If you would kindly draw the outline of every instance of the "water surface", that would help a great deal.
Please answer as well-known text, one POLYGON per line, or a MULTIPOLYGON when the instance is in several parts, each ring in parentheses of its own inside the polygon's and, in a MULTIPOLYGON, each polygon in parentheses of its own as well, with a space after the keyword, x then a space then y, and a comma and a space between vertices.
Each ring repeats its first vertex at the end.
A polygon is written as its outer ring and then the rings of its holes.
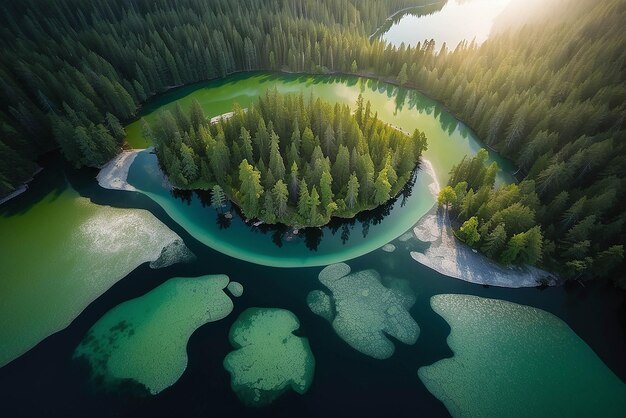
POLYGON ((505 8, 511 0, 448 0, 440 10, 434 11, 428 9, 425 14, 423 8, 417 8, 398 19, 386 32, 380 38, 398 47, 402 44, 415 46, 419 41, 423 44, 425 40, 434 39, 437 52, 444 42, 449 49, 454 49, 463 39, 469 42, 473 40, 479 45, 489 37, 496 18, 505 8))
MULTIPOLYGON (((287 417, 296 416, 387 416, 392 404, 395 417, 446 416, 455 410, 440 400, 440 393, 419 380, 417 370, 463 356, 456 335, 469 335, 463 349, 487 342, 495 358, 510 361, 500 383, 513 387, 527 377, 528 356, 503 355, 525 344, 561 356, 563 351, 582 353, 581 344, 588 344, 598 357, 589 350, 576 361, 568 361, 566 368, 585 363, 587 377, 602 376, 600 387, 620 387, 611 373, 626 378, 626 341, 622 324, 624 301, 621 295, 597 284, 545 289, 509 289, 479 286, 443 276, 413 261, 409 252, 419 250, 420 243, 406 235, 391 241, 396 249, 391 253, 372 246, 356 257, 350 249, 359 247, 366 224, 370 224, 368 236, 385 241, 385 228, 417 217, 426 200, 419 185, 419 172, 413 194, 402 208, 400 198, 392 212, 347 223, 349 238, 342 245, 343 223, 334 235, 325 231, 315 252, 302 242, 277 248, 272 232, 239 224, 236 214, 229 227, 210 229, 218 221, 214 210, 202 207, 203 197, 175 196, 161 189, 154 156, 145 151, 131 170, 131 180, 145 188, 143 193, 100 189, 90 171, 77 171, 65 165, 42 163, 45 168, 25 193, 3 208, 0 228, 2 265, 21 274, 22 287, 38 289, 41 283, 33 270, 56 271, 72 286, 96 275, 71 275, 71 266, 57 266, 55 259, 42 256, 62 248, 84 255, 80 262, 106 271, 118 269, 119 258, 101 257, 106 247, 93 254, 76 247, 84 241, 63 240, 77 231, 82 216, 69 205, 63 210, 37 211, 38 205, 48 206, 61 201, 65 183, 71 185, 72 199, 122 213, 141 208, 179 236, 198 259, 155 270, 143 262, 88 304, 66 328, 46 338, 24 354, 0 369, 1 410, 5 416, 58 416, 75 417, 146 416, 155 417, 188 416, 287 417), (159 286, 174 277, 193 277, 222 274, 244 285, 244 294, 233 301, 233 312, 221 320, 200 326, 183 344, 176 344, 175 364, 188 364, 177 381, 156 394, 139 396, 129 386, 115 394, 91 391, 92 371, 72 355, 94 325, 106 323, 107 312, 121 312, 128 301, 152 294, 149 305, 155 312, 168 306, 178 289, 159 286), (318 278, 323 267, 275 268, 213 249, 210 239, 237 244, 236 253, 243 254, 241 241, 271 260, 283 252, 288 260, 339 253, 354 257, 347 262, 353 272, 376 271, 383 285, 400 282, 413 303, 406 303, 406 312, 419 326, 419 338, 405 343, 393 340, 395 348, 383 361, 360 351, 339 335, 324 315, 317 315, 307 305, 307 295, 324 289, 318 278), (248 408, 231 388, 231 376, 224 366, 224 359, 233 351, 228 332, 248 308, 288 310, 300 323, 293 335, 307 340, 316 365, 306 394, 288 390, 264 408, 248 408), (462 294, 513 302, 523 307, 516 313, 482 317, 478 331, 470 321, 449 323, 430 306, 431 297, 443 294, 462 294), (549 330, 555 329, 546 311, 570 330, 565 348, 560 340, 517 329, 518 325, 534 321, 549 330), (15 236, 38 236, 41 243, 29 249, 15 236), (411 199, 418 199, 413 213, 402 212, 413 205, 411 199), (488 333, 482 341, 472 341, 481 331, 488 333), (36 223, 19 221, 37 214, 36 223), (322 252, 325 245, 337 245, 333 251, 322 252), (22 249, 9 253, 13 241, 22 249), (533 309, 545 311, 542 315, 533 314, 533 309), (512 341, 497 337, 506 333, 512 341), (231 233, 239 240, 228 241, 231 233), (382 226, 374 229, 374 219, 382 226), (59 176, 60 183, 49 181, 59 176)), ((381 118, 409 130, 419 126, 431 139, 427 158, 433 161, 440 183, 446 180, 447 167, 480 147, 474 135, 436 103, 415 93, 384 84, 354 78, 308 77, 281 77, 265 74, 248 74, 173 91, 144 108, 148 118, 161 105, 172 106, 177 98, 187 107, 194 91, 198 93, 212 114, 227 112, 234 101, 252 100, 264 87, 279 84, 297 91, 330 92, 339 100, 352 103, 361 90, 366 97, 374 98, 381 118)), ((50 285, 48 293, 36 299, 26 291, 11 304, 37 310, 37 303, 64 305, 70 296, 50 285)), ((159 331, 160 316, 147 314, 141 303, 129 310, 150 333, 159 331)), ((506 408, 507 397, 471 398, 471 409, 506 408)), ((123 338, 121 349, 138 354, 151 338, 123 338)), ((485 373, 492 373, 482 362, 464 373, 473 382, 481 382, 485 373)), ((131 373, 138 381, 157 368, 140 366, 131 373)), ((122 248, 144 246, 144 241, 127 235, 122 248)), ((20 322, 12 309, 6 312, 5 323, 20 322)), ((565 414, 572 410, 559 399, 553 406, 565 414)), ((544 387, 530 387, 531 394, 542 400, 544 387)), ((468 402, 462 392, 455 392, 453 402, 468 402)), ((532 379, 541 379, 545 371, 534 368, 532 379)), ((541 363, 559 368, 559 358, 541 363)), ((27 326, 14 328, 28 337, 30 330, 27 326)), ((395 311, 373 318, 397 318, 395 311)), ((114 236, 125 229, 109 228, 114 236)), ((331 314, 335 300, 328 301, 331 314)), ((122 253, 132 258, 134 250, 122 253)), ((107 331, 121 322, 113 321, 107 331)))
MULTIPOLYGON (((384 245, 410 229, 435 203, 431 185, 434 181, 446 183, 450 169, 466 155, 474 155, 481 146, 475 135, 437 103, 416 91, 396 87, 388 84, 356 77, 305 76, 262 74, 238 74, 222 80, 198 84, 170 92, 144 108, 141 116, 148 122, 153 121, 161 111, 180 105, 184 109, 188 109, 194 99, 202 105, 207 116, 215 116, 231 110, 234 102, 246 107, 267 89, 275 88, 282 92, 299 92, 307 96, 311 94, 329 101, 354 105, 359 94, 371 103, 372 112, 378 114, 379 119, 409 132, 419 128, 428 136, 428 149, 423 155, 428 161, 419 167, 413 180, 398 198, 375 210, 362 213, 352 220, 335 220, 323 228, 308 228, 292 239, 285 239, 286 228, 253 228, 236 215, 231 221, 221 217, 207 205, 208 198, 189 193, 172 194, 164 181, 155 156, 149 152, 140 153, 129 170, 129 183, 164 208, 168 215, 201 242, 228 255, 259 264, 281 267, 321 266, 358 257, 384 245)), ((141 121, 136 121, 127 127, 129 143, 139 147, 150 145, 141 134, 141 121)), ((498 174, 498 182, 512 181, 510 163, 492 153, 491 158, 499 163, 502 168, 498 174)))

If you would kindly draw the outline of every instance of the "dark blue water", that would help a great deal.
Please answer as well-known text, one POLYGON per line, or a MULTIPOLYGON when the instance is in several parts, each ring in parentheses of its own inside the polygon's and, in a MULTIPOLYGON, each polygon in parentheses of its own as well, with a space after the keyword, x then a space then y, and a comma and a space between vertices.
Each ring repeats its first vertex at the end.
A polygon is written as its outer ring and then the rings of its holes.
POLYGON ((47 338, 27 353, 0 370, 0 417, 62 416, 67 417, 142 417, 162 417, 253 416, 257 417, 329 416, 444 416, 448 414, 444 406, 428 392, 417 377, 417 368, 453 355, 445 341, 451 328, 430 308, 429 297, 443 293, 460 293, 507 300, 552 312, 569 324, 622 380, 626 379, 625 305, 623 295, 604 285, 574 286, 544 289, 508 289, 478 286, 443 276, 420 265, 410 258, 411 243, 394 242, 398 248, 391 254, 378 250, 349 261, 353 271, 372 268, 384 275, 407 279, 418 298, 410 312, 422 330, 416 345, 409 346, 396 342, 396 353, 388 360, 376 360, 357 352, 340 339, 325 320, 313 314, 306 305, 306 296, 310 290, 322 288, 317 279, 320 268, 277 268, 257 265, 224 255, 199 242, 169 217, 161 207, 142 194, 101 189, 93 178, 95 171, 69 169, 52 156, 44 162, 45 174, 37 176, 23 202, 32 201, 56 186, 67 176, 72 186, 96 204, 147 209, 183 238, 186 244, 198 257, 195 262, 154 270, 143 264, 91 304, 68 328, 47 338), (189 364, 182 377, 175 385, 152 397, 134 396, 132 390, 109 394, 98 391, 88 384, 89 370, 72 360, 73 351, 93 324, 109 310, 124 301, 140 296, 173 276, 194 276, 222 273, 243 284, 245 291, 242 297, 234 300, 235 310, 223 320, 205 325, 194 333, 188 344, 189 364), (230 377, 222 365, 223 358, 232 350, 228 340, 228 331, 238 315, 248 307, 276 307, 290 310, 300 319, 300 334, 307 337, 316 360, 315 376, 310 390, 303 396, 288 391, 269 407, 252 410, 243 406, 230 388, 230 377))

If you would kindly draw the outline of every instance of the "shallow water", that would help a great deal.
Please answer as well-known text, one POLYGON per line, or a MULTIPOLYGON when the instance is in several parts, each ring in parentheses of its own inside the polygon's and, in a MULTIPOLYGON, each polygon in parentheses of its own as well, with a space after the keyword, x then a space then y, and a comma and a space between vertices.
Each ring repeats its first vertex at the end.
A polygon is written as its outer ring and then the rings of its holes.
MULTIPOLYGON (((621 379, 626 378, 624 331, 620 323, 624 310, 624 299, 612 289, 599 286, 539 289, 508 289, 477 286, 441 275, 413 261, 409 255, 419 244, 414 240, 393 239, 394 252, 373 248, 347 262, 353 272, 373 270, 378 277, 404 281, 403 293, 414 295, 414 304, 407 304, 407 312, 419 326, 419 337, 413 344, 393 340, 395 349, 389 358, 381 360, 360 352, 341 338, 327 319, 312 312, 307 303, 307 296, 314 291, 327 290, 317 278, 323 267, 276 268, 230 256, 214 249, 175 213, 170 216, 168 208, 144 193, 101 189, 94 180, 95 172, 87 170, 78 171, 58 163, 57 157, 41 163, 46 167, 27 192, 2 208, 1 239, 11 243, 5 225, 17 225, 20 218, 36 212, 37 204, 50 205, 43 197, 57 194, 62 184, 69 184, 78 197, 96 205, 122 209, 143 208, 179 236, 198 258, 194 261, 153 270, 144 262, 91 303, 63 330, 45 339, 28 352, 0 369, 1 410, 5 416, 149 416, 154 417, 189 416, 354 416, 385 416, 393 406, 394 417, 445 416, 451 412, 418 378, 418 370, 454 356, 456 352, 455 343, 447 341, 452 327, 430 305, 431 297, 440 294, 466 294, 509 301, 550 312, 568 325, 600 358, 588 364, 591 375, 616 373, 621 379), (223 274, 244 286, 243 296, 232 299, 234 311, 221 320, 201 326, 191 336, 186 346, 186 368, 176 383, 153 396, 137 396, 137 385, 129 385, 114 393, 94 391, 91 384, 95 371, 72 356, 93 325, 121 304, 147 294, 174 277, 192 277, 223 274), (231 389, 231 377, 222 362, 234 350, 229 340, 229 331, 239 316, 248 308, 276 308, 290 311, 300 323, 295 335, 305 338, 315 359, 314 377, 307 391, 301 395, 289 389, 264 408, 248 408, 231 389)), ((453 163, 455 149, 479 148, 479 143, 470 143, 471 133, 434 103, 410 108, 405 100, 422 96, 407 92, 401 101, 394 93, 397 89, 374 83, 376 89, 348 80, 330 82, 318 81, 322 92, 334 85, 340 91, 348 91, 350 102, 361 89, 372 97, 379 97, 380 113, 418 127, 417 118, 434 133, 437 129, 452 133, 452 147, 437 147, 448 139, 432 134, 429 159, 453 163)), ((78 215, 70 208, 41 219, 35 229, 47 238, 45 247, 54 247, 60 241, 43 231, 78 215)), ((249 80, 242 75, 211 84, 217 88, 214 96, 208 89, 205 97, 222 97, 218 93, 237 83, 269 83, 277 77, 255 74, 249 80)), ((44 251, 21 252, 18 259, 2 257, 2 265, 15 263, 14 270, 27 272, 44 251)), ((527 357, 514 357, 506 379, 516 382, 528 361, 527 357)), ((258 242, 273 245, 270 234, 241 225, 243 237, 260 236, 258 242)), ((163 193, 163 198, 187 212, 187 201, 163 193)), ((343 251, 349 252, 353 237, 362 237, 362 226, 359 220, 343 251)), ((310 78, 288 77, 288 85, 313 84, 310 78)), ((489 345, 496 349, 510 346, 511 341, 492 338, 489 345)), ((201 203, 191 199, 189 214, 202 213, 201 203)), ((215 230, 227 237, 238 221, 236 214, 230 229, 215 230)), ((565 413, 570 408, 556 399, 554 408, 565 413)), ((171 94, 175 96, 207 86, 193 86, 171 94)), ((395 217, 391 215, 382 219, 382 225, 396 223, 395 217)), ((501 320, 521 322, 517 312, 501 320)), ((26 274, 23 280, 35 286, 34 276, 26 274)), ((12 303, 36 304, 27 297, 12 303)), ((212 224, 216 220, 214 211, 205 221, 212 224)), ((298 251, 316 254, 302 244, 298 251)), ((29 228, 10 229, 12 236, 29 228)), ((477 409, 484 405, 484 400, 474 399, 477 409)), ((41 268, 54 268, 55 263, 48 261, 41 268)), ((59 296, 50 292, 49 300, 54 303, 59 296)), ((384 286, 392 287, 392 281, 380 280, 384 286)), ((319 249, 332 235, 322 237, 319 249)), ((9 311, 7 321, 15 319, 9 311)), ((154 300, 155 308, 163 301, 154 300)), ((109 260, 107 268, 116 264, 109 260)))
POLYGON ((626 386, 605 366, 591 349, 561 320, 545 311, 504 301, 463 295, 444 294, 431 297, 431 307, 451 325, 448 344, 454 353, 453 357, 419 369, 419 377, 433 394, 443 401, 453 416, 547 416, 588 416, 621 417, 626 410, 626 386))
POLYGON ((0 367, 26 351, 47 336, 65 327, 90 303, 115 283, 143 263, 156 261, 165 247, 178 240, 178 236, 147 211, 139 209, 120 209, 95 204, 83 197, 62 177, 62 172, 40 173, 40 178, 47 176, 48 187, 42 190, 30 190, 23 197, 2 207, 0 214, 0 248, 2 270, 0 284, 1 303, 0 310, 0 367), (31 203, 28 199, 35 196, 37 200, 31 203))
MULTIPOLYGON (((406 188, 399 198, 376 210, 362 213, 350 222, 336 219, 329 225, 320 229, 309 228, 290 241, 284 238, 286 230, 274 227, 250 228, 239 215, 230 220, 220 217, 216 211, 207 205, 206 196, 184 193, 173 195, 165 185, 155 156, 149 152, 140 153, 129 170, 129 183, 164 208, 168 215, 200 241, 221 252, 240 259, 260 264, 279 267, 321 266, 351 259, 383 246, 411 228, 435 203, 430 186, 434 182, 431 166, 438 183, 445 183, 451 168, 467 154, 471 155, 481 148, 477 138, 461 123, 450 115, 442 106, 416 91, 400 88, 387 84, 355 77, 304 76, 275 75, 262 73, 231 76, 225 79, 182 88, 169 93, 145 107, 142 114, 146 121, 154 120, 160 111, 173 108, 177 103, 185 110, 195 98, 201 103, 208 117, 228 112, 236 101, 244 108, 267 89, 276 88, 283 92, 299 92, 353 105, 360 94, 371 103, 373 112, 378 112, 379 119, 410 132, 416 128, 425 132, 428 138, 428 150, 423 154, 429 163, 423 163, 418 169, 413 183, 406 188)), ((129 142, 136 146, 148 146, 142 135, 139 120, 127 126, 129 142)), ((490 157, 502 167, 498 175, 498 182, 511 181, 511 164, 493 153, 490 157)))

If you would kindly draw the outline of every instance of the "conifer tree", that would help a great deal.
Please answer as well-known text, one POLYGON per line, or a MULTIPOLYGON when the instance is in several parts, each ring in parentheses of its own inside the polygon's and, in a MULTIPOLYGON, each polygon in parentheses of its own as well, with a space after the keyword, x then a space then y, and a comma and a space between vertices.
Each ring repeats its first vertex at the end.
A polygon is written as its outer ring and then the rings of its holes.
POLYGON ((303 219, 308 220, 309 215, 310 211, 309 205, 310 197, 306 182, 305 183, 304 179, 300 181, 299 188, 299 193, 298 202, 297 209, 298 207, 298 212, 303 219))
POLYGON ((272 190, 272 194, 274 199, 276 210, 279 217, 282 217, 286 215, 287 211, 288 197, 289 199, 287 187, 282 180, 278 180, 272 190))
POLYGON ((221 213, 223 206, 224 208, 225 200, 225 194, 222 188, 222 187, 217 184, 215 185, 214 185, 212 189, 211 200, 211 204, 215 209, 220 211, 220 213, 221 213))
POLYGON ((260 198, 263 193, 263 188, 261 185, 261 173, 244 159, 239 166, 239 180, 241 184, 239 191, 243 212, 250 218, 258 216, 259 210, 259 202, 260 198))
POLYGON ((346 203, 349 208, 352 209, 356 206, 358 200, 359 192, 359 183, 356 174, 352 173, 348 182, 346 194, 346 203))

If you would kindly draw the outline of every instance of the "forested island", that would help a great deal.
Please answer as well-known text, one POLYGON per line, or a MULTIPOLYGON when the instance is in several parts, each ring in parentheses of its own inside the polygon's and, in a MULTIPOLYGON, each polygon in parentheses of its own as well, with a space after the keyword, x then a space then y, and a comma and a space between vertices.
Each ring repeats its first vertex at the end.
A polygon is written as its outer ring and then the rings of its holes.
POLYGON ((0 384, 2 416, 116 417, 121 416, 377 417, 386 416, 469 417, 623 417, 626 410, 626 55, 626 0, 22 0, 1 2, 0 13, 0 384))
POLYGON ((364 103, 362 96, 358 98, 355 110, 311 96, 305 100, 302 94, 281 94, 271 89, 249 109, 234 108, 232 114, 213 124, 206 118, 199 103, 194 101, 188 116, 178 105, 173 112, 164 111, 154 125, 144 124, 144 135, 152 140, 161 164, 175 187, 185 189, 211 188, 213 203, 219 210, 223 207, 225 194, 241 208, 247 218, 258 218, 267 223, 281 223, 294 226, 318 226, 327 223, 332 216, 350 218, 358 212, 381 205, 397 194, 410 178, 427 143, 425 135, 416 129, 411 136, 378 120, 377 114, 371 111, 370 102, 364 103))
MULTIPOLYGON (((360 1, 352 0, 327 0, 299 2, 203 0, 138 2, 57 0, 46 4, 29 0, 5 5, 0 18, 5 31, 1 39, 0 88, 5 99, 0 105, 0 193, 7 194, 34 173, 36 156, 57 146, 74 165, 100 166, 117 153, 123 143, 122 123, 135 117, 139 108, 151 97, 174 86, 221 77, 238 71, 261 70, 312 73, 342 73, 364 75, 419 89, 444 104, 479 135, 489 147, 516 163, 523 196, 531 196, 532 204, 510 200, 511 212, 522 206, 535 213, 529 227, 540 226, 542 239, 540 263, 571 279, 588 279, 608 274, 608 267, 622 264, 626 225, 624 190, 626 90, 623 85, 623 64, 626 52, 626 36, 622 28, 626 12, 623 1, 576 0, 565 7, 546 8, 533 25, 519 26, 493 35, 483 44, 435 45, 434 40, 397 48, 369 36, 399 9, 431 3, 425 0, 360 1)), ((481 249, 490 234, 502 237, 499 219, 490 218, 501 210, 480 210, 480 200, 489 194, 508 194, 511 190, 485 187, 462 177, 451 184, 467 202, 476 201, 469 210, 455 209, 459 220, 475 218, 481 249), (468 181, 467 194, 457 185, 468 181)), ((525 231, 514 228, 506 231, 506 241, 525 231)))

